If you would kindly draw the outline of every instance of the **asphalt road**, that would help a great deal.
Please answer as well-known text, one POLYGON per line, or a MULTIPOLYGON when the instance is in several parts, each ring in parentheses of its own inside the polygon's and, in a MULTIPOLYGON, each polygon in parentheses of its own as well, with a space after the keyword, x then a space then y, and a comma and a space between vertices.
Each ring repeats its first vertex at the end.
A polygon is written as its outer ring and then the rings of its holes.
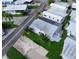
POLYGON ((7 53, 8 49, 11 48, 18 39, 23 33, 24 29, 30 25, 34 20, 38 14, 39 12, 43 11, 46 5, 45 3, 41 3, 41 4, 33 13, 28 16, 22 24, 19 24, 21 25, 17 28, 16 28, 14 32, 13 32, 7 37, 2 41, 2 55, 5 55, 3 54, 7 53))

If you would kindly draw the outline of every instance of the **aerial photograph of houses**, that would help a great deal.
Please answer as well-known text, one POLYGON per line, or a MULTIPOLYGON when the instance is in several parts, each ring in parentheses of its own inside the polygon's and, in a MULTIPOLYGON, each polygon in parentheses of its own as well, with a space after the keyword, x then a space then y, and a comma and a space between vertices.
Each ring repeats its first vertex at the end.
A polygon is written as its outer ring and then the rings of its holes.
POLYGON ((76 0, 2 0, 2 59, 76 59, 76 0))

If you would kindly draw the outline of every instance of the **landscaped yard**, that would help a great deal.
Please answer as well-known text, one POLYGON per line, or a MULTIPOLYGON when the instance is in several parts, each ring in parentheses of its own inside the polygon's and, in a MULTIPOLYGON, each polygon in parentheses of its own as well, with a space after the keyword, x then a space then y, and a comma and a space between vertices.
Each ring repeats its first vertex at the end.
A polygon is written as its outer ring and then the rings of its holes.
POLYGON ((7 54, 7 57, 10 59, 28 59, 24 56, 18 51, 13 47, 11 48, 10 48, 7 54))
POLYGON ((62 40, 61 38, 60 42, 51 42, 48 38, 43 35, 39 36, 41 35, 38 35, 31 30, 27 29, 26 29, 24 33, 25 37, 26 36, 35 42, 48 50, 49 52, 47 55, 48 58, 51 59, 62 59, 60 55, 62 52, 63 47, 64 43, 64 41, 67 35, 67 31, 65 29, 63 35, 62 36, 62 40))
POLYGON ((51 59, 62 59, 62 57, 60 56, 62 52, 63 47, 65 38, 67 37, 67 29, 66 31, 64 27, 65 27, 67 23, 69 26, 70 16, 68 16, 64 19, 66 20, 61 24, 63 24, 62 29, 63 29, 63 33, 61 38, 63 38, 58 42, 54 42, 56 41, 51 42, 46 36, 42 34, 43 35, 38 35, 32 31, 34 30, 32 29, 26 29, 24 33, 25 37, 26 36, 35 42, 48 50, 49 52, 47 55, 48 58, 51 59))

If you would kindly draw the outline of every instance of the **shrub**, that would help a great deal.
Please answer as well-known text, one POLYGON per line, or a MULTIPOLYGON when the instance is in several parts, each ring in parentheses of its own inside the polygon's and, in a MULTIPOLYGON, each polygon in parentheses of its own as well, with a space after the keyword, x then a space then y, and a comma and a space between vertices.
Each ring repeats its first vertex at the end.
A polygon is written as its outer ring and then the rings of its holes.
POLYGON ((3 22, 2 24, 2 28, 5 29, 15 28, 17 25, 14 24, 14 22, 3 22))

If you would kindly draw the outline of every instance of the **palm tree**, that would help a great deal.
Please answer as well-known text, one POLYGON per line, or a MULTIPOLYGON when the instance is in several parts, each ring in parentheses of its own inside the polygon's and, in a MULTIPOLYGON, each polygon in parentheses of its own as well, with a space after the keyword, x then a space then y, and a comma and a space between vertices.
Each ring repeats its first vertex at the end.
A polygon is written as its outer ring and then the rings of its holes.
POLYGON ((12 22, 13 17, 12 14, 7 13, 3 12, 5 13, 2 13, 2 18, 6 19, 4 20, 6 21, 2 23, 3 28, 11 28, 15 27, 14 22, 13 20, 12 22))
POLYGON ((2 13, 2 19, 4 17, 6 21, 7 23, 7 21, 12 22, 13 17, 12 14, 7 13, 3 12, 5 13, 2 13))

